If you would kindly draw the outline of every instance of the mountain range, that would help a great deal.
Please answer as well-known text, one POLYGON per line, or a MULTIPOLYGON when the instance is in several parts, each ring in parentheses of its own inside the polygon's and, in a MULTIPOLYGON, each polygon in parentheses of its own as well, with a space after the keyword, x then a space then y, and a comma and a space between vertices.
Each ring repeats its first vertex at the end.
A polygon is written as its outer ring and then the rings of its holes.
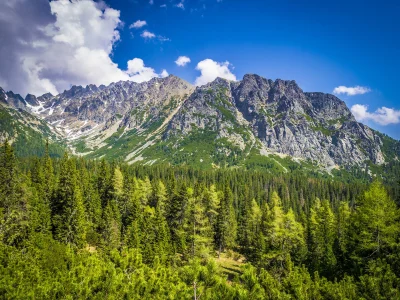
POLYGON ((103 158, 124 160, 128 163, 154 164, 159 163, 184 164, 206 168, 236 167, 259 168, 274 168, 285 170, 298 166, 323 169, 329 172, 335 169, 354 167, 365 167, 372 164, 378 166, 397 160, 400 155, 400 142, 374 130, 356 120, 344 102, 333 95, 316 92, 305 92, 293 81, 266 79, 257 75, 248 74, 240 81, 230 81, 220 78, 199 88, 173 75, 163 78, 155 78, 143 83, 122 81, 106 86, 102 85, 74 86, 58 95, 45 94, 39 97, 29 94, 24 98, 17 94, 0 89, 0 140, 8 139, 15 144, 18 154, 29 155, 29 149, 39 152, 45 140, 49 140, 53 152, 58 154, 67 148, 74 154, 95 159, 103 158))

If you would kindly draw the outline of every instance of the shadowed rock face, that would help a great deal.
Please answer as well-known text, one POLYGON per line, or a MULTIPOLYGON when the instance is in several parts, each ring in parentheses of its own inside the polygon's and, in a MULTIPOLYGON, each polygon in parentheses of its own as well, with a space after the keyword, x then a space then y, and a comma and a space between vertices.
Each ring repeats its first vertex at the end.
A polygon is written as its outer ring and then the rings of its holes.
POLYGON ((366 126, 356 122, 352 114, 343 101, 332 95, 320 93, 305 93, 298 86, 295 81, 268 80, 257 75, 245 75, 241 82, 230 82, 220 79, 197 89, 186 102, 183 109, 175 116, 164 135, 164 139, 176 135, 188 135, 193 128, 192 124, 196 124, 200 128, 206 128, 220 132, 235 126, 247 126, 254 138, 259 140, 269 151, 281 153, 296 157, 316 161, 325 166, 362 164, 367 159, 379 164, 384 162, 384 156, 381 150, 382 142, 379 136, 366 126), (227 119, 222 112, 230 111, 235 121, 227 119), (215 106, 216 99, 223 99, 219 104, 215 106))
MULTIPOLYGON (((267 153, 280 153, 299 158, 315 161, 324 166, 347 165, 361 165, 369 160, 377 164, 385 163, 382 135, 364 125, 357 122, 344 102, 332 95, 320 93, 306 93, 293 81, 265 79, 257 75, 249 74, 244 76, 243 80, 234 82, 219 78, 208 84, 196 88, 178 77, 171 75, 165 78, 156 78, 140 84, 128 81, 113 83, 108 86, 76 86, 58 95, 45 94, 39 97, 28 95, 25 99, 10 92, 6 93, 0 88, 0 101, 5 102, 12 106, 30 111, 57 127, 65 135, 66 139, 79 139, 85 142, 88 138, 86 133, 96 129, 96 136, 103 135, 97 143, 102 143, 108 137, 117 132, 146 131, 146 135, 151 136, 152 129, 163 142, 172 141, 173 147, 179 148, 180 144, 176 142, 191 138, 193 133, 210 132, 216 134, 216 141, 222 140, 249 154, 251 149, 267 153)), ((127 148, 127 154, 133 150, 127 148)))

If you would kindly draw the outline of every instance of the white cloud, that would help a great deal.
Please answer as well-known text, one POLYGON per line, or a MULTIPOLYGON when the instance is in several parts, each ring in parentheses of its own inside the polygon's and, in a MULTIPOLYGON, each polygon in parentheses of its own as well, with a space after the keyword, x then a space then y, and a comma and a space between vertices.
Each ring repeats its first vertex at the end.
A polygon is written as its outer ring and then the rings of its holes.
POLYGON ((149 4, 152 5, 154 4, 154 0, 149 0, 149 4))
POLYGON ((361 122, 362 121, 372 121, 381 125, 397 124, 400 123, 400 110, 396 110, 391 108, 383 107, 378 109, 374 112, 368 112, 368 105, 363 105, 357 104, 352 106, 351 111, 356 119, 361 122))
POLYGON ((166 8, 168 6, 166 4, 162 4, 161 6, 160 4, 160 8, 166 8))
POLYGON ((165 69, 163 70, 162 71, 160 75, 160 77, 164 78, 170 75, 169 74, 165 69))
POLYGON ((161 43, 165 42, 170 41, 170 39, 166 37, 161 35, 157 35, 147 30, 144 30, 140 36, 144 38, 145 39, 152 39, 157 38, 161 43))
POLYGON ((185 56, 179 56, 177 60, 175 62, 178 66, 182 66, 182 67, 191 62, 191 59, 189 57, 185 56))
POLYGON ((359 86, 351 87, 341 86, 337 86, 333 91, 334 94, 347 94, 348 96, 352 96, 356 95, 363 94, 367 93, 371 91, 370 88, 366 87, 359 86))
POLYGON ((155 34, 146 30, 144 30, 141 35, 141 37, 150 39, 155 38, 155 34))
POLYGON ((196 78, 195 85, 200 86, 210 82, 214 80, 219 77, 230 80, 236 80, 236 76, 231 72, 229 68, 230 64, 228 61, 221 63, 214 61, 210 59, 205 59, 197 64, 196 70, 200 70, 201 74, 200 76, 196 78))
POLYGON ((184 4, 184 0, 181 0, 177 5, 176 3, 175 7, 179 8, 183 10, 185 9, 184 4))
POLYGON ((168 76, 167 70, 163 70, 161 74, 157 74, 153 68, 147 67, 145 65, 142 59, 138 58, 134 58, 134 59, 128 61, 128 66, 127 73, 130 77, 130 80, 137 82, 144 82, 156 77, 164 77, 168 76))
POLYGON ((135 21, 137 22, 132 23, 129 27, 130 29, 134 28, 136 29, 141 28, 146 25, 147 25, 147 22, 143 20, 144 21, 140 20, 135 21))
POLYGON ((3 59, 0 68, 0 81, 5 89, 12 90, 21 94, 32 93, 38 95, 48 92, 55 94, 69 88, 70 85, 107 84, 121 80, 131 80, 141 82, 161 75, 154 72, 153 68, 145 67, 143 61, 137 58, 129 61, 127 70, 122 70, 111 58, 112 52, 116 42, 120 41, 120 35, 118 30, 122 24, 119 11, 106 6, 104 2, 68 0, 32 2, 28 0, 17 0, 11 8, 0 1, 0 26, 4 42, 0 48, 0 55, 3 59))

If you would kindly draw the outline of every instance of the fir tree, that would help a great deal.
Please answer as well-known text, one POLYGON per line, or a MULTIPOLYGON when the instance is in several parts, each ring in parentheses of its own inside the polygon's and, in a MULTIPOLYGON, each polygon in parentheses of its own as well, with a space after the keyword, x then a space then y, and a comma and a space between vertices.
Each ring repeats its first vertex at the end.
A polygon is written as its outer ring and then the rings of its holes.
POLYGON ((237 226, 233 206, 233 195, 231 189, 226 185, 224 193, 220 202, 220 206, 218 210, 218 214, 216 230, 216 243, 218 248, 219 254, 227 248, 231 248, 235 245, 236 235, 237 234, 236 230, 237 226))
POLYGON ((61 167, 57 189, 56 196, 53 200, 54 228, 57 239, 65 243, 80 247, 84 246, 86 238, 86 227, 84 206, 81 192, 77 182, 77 175, 76 166, 74 160, 68 158, 68 154, 66 152, 61 162, 61 167))

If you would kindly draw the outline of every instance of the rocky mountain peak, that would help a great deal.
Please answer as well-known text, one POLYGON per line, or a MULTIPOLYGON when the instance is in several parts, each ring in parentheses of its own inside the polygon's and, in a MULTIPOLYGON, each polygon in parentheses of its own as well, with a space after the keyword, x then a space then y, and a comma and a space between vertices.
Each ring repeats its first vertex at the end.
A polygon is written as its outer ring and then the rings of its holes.
POLYGON ((207 148, 198 158, 216 164, 224 157, 228 157, 232 164, 239 164, 256 153, 261 156, 275 153, 313 162, 329 168, 339 165, 362 165, 369 161, 379 164, 387 160, 384 144, 387 140, 365 125, 358 123, 344 102, 333 95, 315 92, 304 92, 294 80, 267 79, 255 74, 246 74, 241 81, 232 81, 220 78, 200 87, 196 87, 176 76, 170 75, 164 78, 154 78, 146 82, 118 81, 107 86, 101 85, 74 86, 58 95, 45 94, 37 98, 33 95, 28 95, 24 100, 20 95, 0 89, 0 101, 6 101, 9 105, 30 111, 54 126, 69 142, 74 151, 84 143, 85 147, 83 153, 89 153, 92 158, 111 155, 116 158, 124 158, 130 162, 146 159, 151 160, 154 155, 172 161, 168 156, 171 152, 178 157, 196 157, 197 146, 207 148), (156 148, 158 141, 162 146, 156 148))
POLYGON ((27 94, 27 96, 25 98, 25 102, 32 106, 36 106, 40 105, 36 97, 37 96, 35 96, 31 94, 27 94))
POLYGON ((8 95, 7 97, 6 93, 3 88, 0 87, 0 102, 7 103, 7 99, 8 95))
POLYGON ((38 97, 37 98, 38 101, 46 102, 47 101, 54 97, 51 93, 46 93, 38 97))

